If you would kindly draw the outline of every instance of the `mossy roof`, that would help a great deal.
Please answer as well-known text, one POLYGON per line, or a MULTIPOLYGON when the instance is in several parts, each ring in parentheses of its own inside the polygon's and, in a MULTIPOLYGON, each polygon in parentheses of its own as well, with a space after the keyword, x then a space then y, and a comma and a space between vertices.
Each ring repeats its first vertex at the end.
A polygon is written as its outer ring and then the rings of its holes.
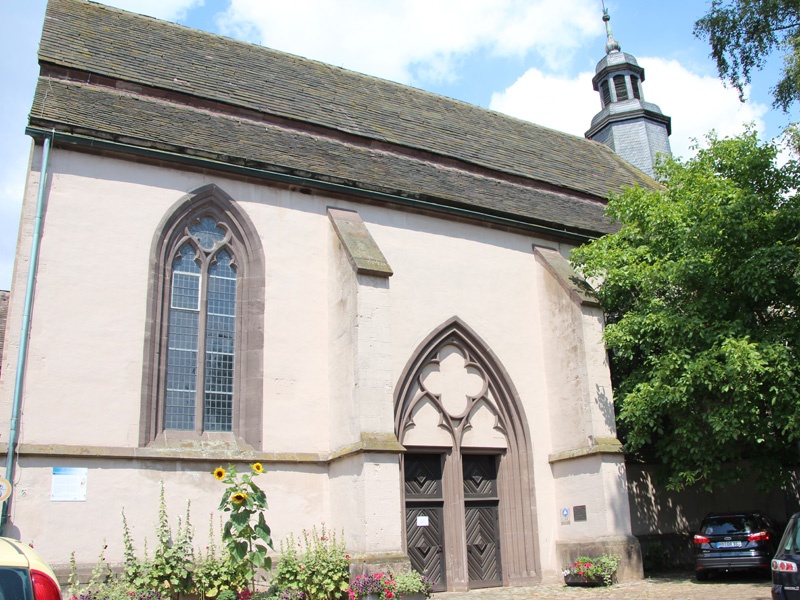
POLYGON ((432 199, 574 230, 602 233, 612 229, 603 216, 603 200, 626 185, 653 186, 653 181, 601 144, 435 94, 333 66, 83 0, 49 0, 39 54, 43 71, 29 121, 33 127, 52 127, 103 139, 124 140, 127 144, 164 149, 192 156, 204 156, 237 164, 250 164, 412 197, 432 199))

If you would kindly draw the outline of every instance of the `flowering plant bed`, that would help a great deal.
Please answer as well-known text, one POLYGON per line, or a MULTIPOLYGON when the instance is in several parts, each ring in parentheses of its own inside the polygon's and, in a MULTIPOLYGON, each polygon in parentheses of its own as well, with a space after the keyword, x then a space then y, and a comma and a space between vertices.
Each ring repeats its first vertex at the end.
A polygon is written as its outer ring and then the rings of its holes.
POLYGON ((397 588, 397 596, 402 599, 407 600, 423 600, 431 597, 435 582, 429 579, 414 569, 408 571, 395 573, 394 578, 397 588))
POLYGON ((391 573, 385 572, 377 572, 379 573, 361 575, 357 576, 350 586, 348 592, 350 600, 390 600, 397 597, 397 585, 391 573))
POLYGON ((616 555, 603 555, 598 557, 578 557, 572 564, 565 567, 562 572, 566 585, 581 586, 604 585, 610 585, 615 581, 616 572, 620 557, 616 555))
POLYGON ((574 574, 564 575, 564 581, 567 586, 598 587, 606 585, 602 578, 588 578, 585 576, 574 574))
POLYGON ((431 597, 433 589, 434 582, 415 570, 411 570, 394 574, 390 572, 382 572, 357 576, 348 590, 349 600, 392 600, 396 599, 417 600, 424 600, 431 597))

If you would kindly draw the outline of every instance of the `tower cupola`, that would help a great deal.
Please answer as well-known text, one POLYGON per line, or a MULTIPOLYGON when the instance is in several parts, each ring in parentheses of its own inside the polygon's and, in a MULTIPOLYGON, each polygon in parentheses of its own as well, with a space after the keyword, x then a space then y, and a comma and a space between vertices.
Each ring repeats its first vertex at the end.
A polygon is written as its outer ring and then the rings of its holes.
POLYGON ((600 93, 601 110, 592 120, 590 129, 584 134, 587 138, 606 144, 623 158, 650 176, 654 176, 654 167, 659 153, 670 155, 669 136, 671 132, 671 119, 662 113, 658 106, 644 100, 642 85, 645 79, 644 70, 632 55, 622 52, 619 42, 613 37, 608 10, 604 8, 603 17, 607 32, 606 55, 597 63, 595 75, 592 81, 594 90, 600 93))

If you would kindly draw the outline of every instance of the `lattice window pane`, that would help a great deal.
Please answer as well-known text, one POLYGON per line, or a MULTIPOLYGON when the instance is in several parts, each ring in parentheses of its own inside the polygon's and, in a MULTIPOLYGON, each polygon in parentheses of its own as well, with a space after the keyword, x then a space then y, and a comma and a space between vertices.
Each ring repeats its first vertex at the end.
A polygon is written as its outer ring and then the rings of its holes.
POLYGON ((225 394, 207 394, 206 399, 204 413, 204 429, 207 431, 232 431, 232 396, 225 394))
POLYGON ((168 345, 169 349, 182 350, 191 350, 196 352, 198 347, 198 313, 184 310, 172 309, 170 312, 170 321, 168 345))
POLYGON ((209 284, 206 329, 206 351, 204 400, 204 429, 210 431, 232 431, 235 332, 236 274, 230 255, 222 250, 209 268, 209 284))
POLYGON ((197 359, 199 330, 200 269, 195 261, 195 250, 187 243, 181 248, 180 255, 173 264, 173 274, 169 318, 164 429, 191 430, 195 428, 195 402, 197 386, 197 359))
POLYGON ((195 391, 185 391, 167 390, 165 412, 165 429, 178 430, 194 430, 194 417, 195 395, 195 391))

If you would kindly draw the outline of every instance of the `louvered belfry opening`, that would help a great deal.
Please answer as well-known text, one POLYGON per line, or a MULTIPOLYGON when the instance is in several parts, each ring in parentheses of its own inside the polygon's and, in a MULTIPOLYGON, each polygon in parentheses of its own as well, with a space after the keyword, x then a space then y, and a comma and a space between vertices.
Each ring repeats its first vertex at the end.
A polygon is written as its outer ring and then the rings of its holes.
POLYGON ((613 78, 617 102, 618 101, 628 100, 628 95, 626 83, 624 75, 615 75, 613 78))

